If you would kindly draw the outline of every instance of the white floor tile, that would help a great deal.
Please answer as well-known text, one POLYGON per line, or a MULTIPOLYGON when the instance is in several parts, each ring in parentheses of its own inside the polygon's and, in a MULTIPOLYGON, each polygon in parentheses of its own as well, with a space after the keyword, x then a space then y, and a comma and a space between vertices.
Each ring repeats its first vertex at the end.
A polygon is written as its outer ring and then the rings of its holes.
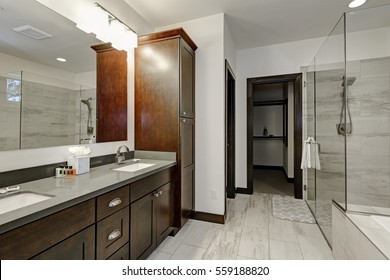
POLYGON ((214 223, 201 222, 195 223, 192 227, 191 231, 187 234, 182 243, 199 247, 206 248, 208 247, 213 236, 217 228, 214 223))
POLYGON ((270 239, 270 259, 273 260, 302 260, 303 258, 299 244, 298 244, 294 242, 289 242, 277 240, 270 239))
POLYGON ((268 230, 267 228, 263 229, 255 227, 245 226, 242 231, 239 248, 238 251, 238 255, 252 259, 267 260, 269 259, 269 241, 268 230))
POLYGON ((269 237, 272 239, 290 242, 294 242, 296 243, 298 242, 295 231, 293 226, 293 222, 279 219, 277 218, 270 218, 269 227, 269 237))
POLYGON ((240 234, 234 232, 219 230, 217 230, 213 237, 213 238, 203 258, 207 260, 217 260, 236 259, 237 255, 238 248, 240 240, 240 234))
POLYGON ((207 249, 194 246, 183 244, 181 244, 174 253, 171 258, 173 260, 201 260, 207 249))
POLYGON ((299 243, 303 256, 305 260, 330 260, 334 259, 330 248, 326 242, 323 238, 318 238, 306 236, 299 235, 298 237, 299 243))
POLYGON ((155 251, 146 259, 149 260, 168 260, 170 259, 172 255, 161 252, 156 250, 157 251, 155 251))

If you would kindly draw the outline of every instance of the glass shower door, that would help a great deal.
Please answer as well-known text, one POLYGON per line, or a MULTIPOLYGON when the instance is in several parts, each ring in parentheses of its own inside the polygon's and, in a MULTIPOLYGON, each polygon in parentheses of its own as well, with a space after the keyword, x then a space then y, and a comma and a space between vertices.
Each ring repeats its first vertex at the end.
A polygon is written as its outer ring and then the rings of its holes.
POLYGON ((314 170, 315 176, 315 209, 314 214, 319 225, 329 243, 331 243, 332 233, 332 209, 331 211, 332 200, 336 200, 342 207, 345 202, 345 181, 346 175, 345 162, 345 134, 348 133, 348 124, 345 117, 346 113, 345 108, 345 89, 343 84, 346 71, 345 66, 345 49, 344 32, 345 24, 343 16, 336 25, 315 57, 314 88, 315 139, 319 144, 320 169, 314 170))

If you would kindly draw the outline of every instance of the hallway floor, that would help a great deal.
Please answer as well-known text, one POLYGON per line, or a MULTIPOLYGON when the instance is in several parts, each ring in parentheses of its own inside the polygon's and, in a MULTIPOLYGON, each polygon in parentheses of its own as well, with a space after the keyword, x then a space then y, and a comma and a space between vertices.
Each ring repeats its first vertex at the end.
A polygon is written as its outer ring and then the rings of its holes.
POLYGON ((297 223, 278 219, 272 216, 272 194, 255 194, 251 196, 238 194, 236 199, 227 199, 227 219, 224 225, 216 224, 194 220, 190 220, 175 237, 169 237, 147 258, 153 260, 189 260, 236 259, 240 260, 249 259, 276 260, 333 259, 332 252, 316 224, 297 223))
POLYGON ((263 169, 255 168, 253 170, 253 189, 254 193, 262 193, 275 194, 289 196, 294 196, 294 183, 288 183, 284 173, 282 170, 263 169))

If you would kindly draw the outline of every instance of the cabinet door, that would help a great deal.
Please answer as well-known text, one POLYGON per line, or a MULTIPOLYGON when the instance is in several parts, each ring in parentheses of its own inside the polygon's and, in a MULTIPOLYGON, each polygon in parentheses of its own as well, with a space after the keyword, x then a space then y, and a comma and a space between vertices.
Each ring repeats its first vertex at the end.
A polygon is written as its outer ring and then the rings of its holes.
POLYGON ((180 116, 182 117, 195 118, 195 98, 194 94, 195 90, 195 59, 194 52, 191 47, 190 47, 181 39, 181 81, 180 104, 180 116))
POLYGON ((33 258, 31 259, 38 260, 93 260, 95 257, 95 226, 91 226, 63 241, 47 250, 41 253, 33 258))
POLYGON ((194 138, 195 136, 195 124, 194 119, 182 118, 180 124, 180 133, 181 137, 180 142, 180 150, 181 172, 181 226, 183 226, 190 216, 193 211, 194 207, 193 202, 194 184, 195 176, 194 178, 195 156, 194 138))
POLYGON ((194 165, 192 165, 182 169, 181 178, 181 226, 183 226, 187 221, 190 217, 194 209, 194 204, 193 202, 194 198, 193 193, 194 195, 194 179, 195 181, 194 174, 194 165))
POLYGON ((184 168, 191 165, 194 165, 194 151, 195 123, 193 119, 183 118, 182 118, 180 122, 180 153, 181 167, 184 168))
POLYGON ((156 224, 156 236, 157 246, 167 237, 171 230, 172 222, 172 218, 173 210, 172 212, 173 202, 172 204, 173 199, 172 198, 173 182, 171 182, 158 189, 157 193, 159 197, 155 198, 156 202, 155 214, 156 224))
POLYGON ((130 241, 130 259, 134 260, 139 259, 145 259, 156 247, 156 243, 154 231, 154 211, 155 203, 153 194, 150 194, 132 203, 131 206, 130 241))

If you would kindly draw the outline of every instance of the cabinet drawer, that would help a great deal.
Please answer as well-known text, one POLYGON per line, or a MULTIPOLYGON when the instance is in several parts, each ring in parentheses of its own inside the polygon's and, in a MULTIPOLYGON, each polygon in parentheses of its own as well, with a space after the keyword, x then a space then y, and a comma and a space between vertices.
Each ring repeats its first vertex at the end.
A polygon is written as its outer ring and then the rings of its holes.
POLYGON ((112 255, 106 260, 129 260, 129 243, 128 243, 125 245, 112 255))
POLYGON ((95 198, 56 213, 6 233, 0 235, 0 259, 4 260, 7 259, 28 259, 53 246, 87 227, 95 222, 95 198))
POLYGON ((97 251, 96 253, 97 259, 106 259, 128 242, 129 242, 129 208, 128 206, 106 218, 97 223, 97 251))
POLYGON ((54 246, 33 258, 35 260, 91 260, 95 259, 95 226, 93 225, 78 233, 54 246))
POLYGON ((108 216, 125 207, 129 204, 129 187, 127 186, 110 192, 100 196, 97 199, 97 220, 99 221, 108 216))

